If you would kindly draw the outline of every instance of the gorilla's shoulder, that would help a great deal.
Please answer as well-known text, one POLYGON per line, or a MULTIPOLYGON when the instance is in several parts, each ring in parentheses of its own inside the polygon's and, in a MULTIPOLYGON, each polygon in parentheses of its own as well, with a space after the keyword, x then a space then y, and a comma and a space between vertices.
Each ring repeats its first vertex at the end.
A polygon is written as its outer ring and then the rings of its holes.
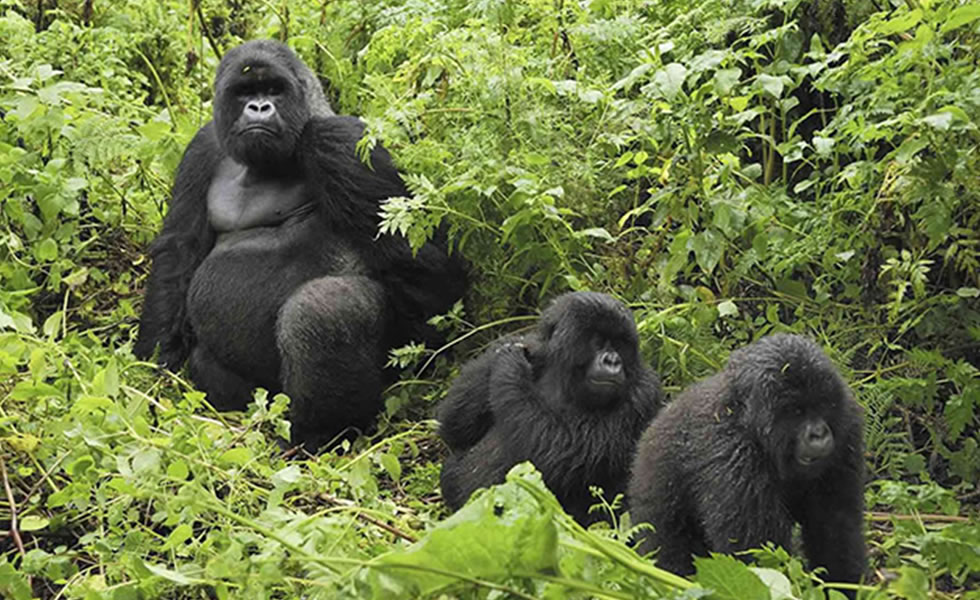
POLYGON ((321 150, 332 149, 336 150, 341 149, 349 153, 354 152, 356 143, 363 137, 367 125, 360 118, 353 116, 317 116, 309 119, 303 129, 301 140, 306 147, 321 150))

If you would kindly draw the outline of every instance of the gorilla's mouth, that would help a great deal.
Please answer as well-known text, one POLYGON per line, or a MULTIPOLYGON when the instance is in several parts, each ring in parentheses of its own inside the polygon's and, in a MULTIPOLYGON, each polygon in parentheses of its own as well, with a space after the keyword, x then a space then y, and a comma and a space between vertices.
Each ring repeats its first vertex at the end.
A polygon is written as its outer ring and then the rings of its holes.
POLYGON ((588 380, 589 384, 594 386, 603 387, 617 387, 620 383, 620 379, 611 377, 609 378, 601 378, 593 377, 588 380))
POLYGON ((273 135, 276 133, 274 129, 266 125, 258 124, 253 124, 246 127, 241 130, 241 134, 246 134, 257 133, 269 135, 273 135))

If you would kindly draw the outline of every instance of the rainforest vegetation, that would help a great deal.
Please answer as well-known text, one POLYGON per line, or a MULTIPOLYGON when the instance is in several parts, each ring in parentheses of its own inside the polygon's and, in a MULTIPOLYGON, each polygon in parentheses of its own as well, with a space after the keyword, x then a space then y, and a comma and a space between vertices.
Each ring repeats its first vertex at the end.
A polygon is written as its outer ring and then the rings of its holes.
MULTIPOLYGON (((731 352, 773 332, 805 334, 827 353, 864 411, 866 531, 870 568, 858 598, 980 600, 980 3, 958 0, 0 0, 0 597, 13 599, 522 598, 841 599, 843 590, 808 569, 798 546, 698 559, 692 578, 678 578, 636 552, 636 528, 627 516, 586 528, 565 514, 529 464, 451 515, 439 495, 439 471, 446 452, 432 414, 462 365, 503 334, 528 330, 549 300, 566 291, 602 291, 626 303, 635 317, 641 354, 662 380, 666 399, 723 368, 731 352), (463 299, 432 322, 449 340, 444 346, 404 345, 388 355, 398 380, 387 388, 376 428, 319 455, 289 446, 288 397, 259 390, 245 412, 217 412, 184 372, 166 370, 132 355, 150 264, 148 249, 168 209, 176 168, 192 135, 211 118, 215 67, 227 50, 254 38, 286 42, 318 76, 334 111, 366 122, 360 157, 383 142, 412 193, 383 203, 381 229, 403 235, 418 249, 443 227, 453 252, 467 261, 469 288, 463 299)), ((623 498, 596 496, 597 510, 612 514, 623 498)))

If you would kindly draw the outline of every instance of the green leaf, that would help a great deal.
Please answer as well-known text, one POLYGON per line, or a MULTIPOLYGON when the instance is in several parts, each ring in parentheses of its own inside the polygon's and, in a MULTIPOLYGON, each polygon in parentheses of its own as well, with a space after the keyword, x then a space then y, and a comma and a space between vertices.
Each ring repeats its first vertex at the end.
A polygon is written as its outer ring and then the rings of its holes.
POLYGON ((131 462, 135 474, 143 474, 152 472, 158 469, 160 461, 160 451, 154 448, 148 448, 137 451, 133 456, 131 462))
POLYGON ((179 585, 191 585, 196 584, 194 580, 185 576, 178 572, 170 569, 161 565, 157 565, 143 561, 143 566, 149 571, 154 574, 179 585))
POLYGON ((980 18, 980 4, 974 3, 969 3, 953 10, 949 15, 939 30, 943 33, 970 23, 980 18))
POLYGON ((5 557, 0 560, 0 596, 14 600, 31 600, 32 596, 32 592, 30 584, 26 575, 16 570, 13 565, 10 564, 5 557))
POLYGON ((186 463, 183 459, 178 459, 167 466, 167 473, 168 477, 181 481, 183 481, 187 479, 189 475, 189 469, 186 463))
POLYGON ((687 70, 685 66, 679 63, 671 63, 656 72, 653 78, 653 85, 655 90, 662 96, 668 100, 674 100, 678 95, 682 93, 683 84, 687 75, 687 70))
POLYGON ((888 590, 899 597, 908 600, 928 600, 929 596, 929 579, 926 573, 919 569, 908 566, 898 568, 899 578, 890 585, 888 590))
POLYGON ((947 110, 943 112, 938 112, 923 118, 922 121, 934 128, 940 131, 944 131, 948 130, 953 120, 953 114, 947 110))
POLYGON ((831 154, 835 141, 833 138, 828 138, 817 136, 813 136, 813 145, 818 156, 823 157, 827 157, 831 154))
POLYGON ((384 453, 379 456, 379 461, 381 465, 392 480, 397 481, 400 479, 402 471, 401 465, 397 457, 388 453, 384 453))
POLYGON ((761 72, 758 77, 758 82, 761 88, 772 97, 778 99, 782 96, 785 85, 785 78, 781 76, 772 76, 761 72))
MULTIPOLYGON (((508 476, 508 482, 477 493, 466 506, 434 528, 420 540, 406 549, 393 551, 374 559, 357 577, 371 593, 367 597, 382 600, 428 596, 457 583, 459 579, 427 570, 432 569, 472 578, 491 580, 505 577, 516 569, 524 573, 545 572, 558 570, 558 534, 550 507, 542 504, 510 477, 521 477, 537 486, 541 493, 550 496, 535 471, 528 474, 508 476)), ((527 468, 519 465, 512 474, 527 468)))
POLYGON ((28 515, 21 518, 18 523, 18 526, 20 530, 25 532, 38 531, 46 528, 51 520, 37 515, 28 515))
POLYGON ((173 530, 167 538, 161 550, 166 551, 171 550, 183 544, 192 537, 193 533, 192 527, 186 523, 182 523, 173 530))
POLYGON ((788 578, 780 572, 773 569, 767 568, 749 567, 750 571, 754 573, 769 589, 771 600, 795 600, 792 590, 792 585, 788 578))
POLYGON ((707 274, 711 274, 714 269, 720 260, 723 252, 723 238, 711 230, 706 230, 697 234, 691 238, 690 247, 694 252, 696 260, 700 268, 707 274))
POLYGON ((711 558, 699 557, 695 559, 696 582, 703 587, 714 590, 713 598, 717 600, 770 600, 770 591, 759 577, 742 562, 730 556, 713 553, 711 558))
POLYGON ((243 465, 251 459, 251 451, 246 447, 238 447, 227 450, 218 458, 219 462, 235 464, 236 465, 243 465))
POLYGON ((725 300, 718 304, 718 312, 721 317, 733 316, 737 316, 739 312, 737 305, 733 301, 729 300, 725 300))
POLYGON ((58 245, 52 238, 45 238, 36 248, 35 255, 38 260, 44 262, 50 262, 54 260, 58 257, 58 245))
POLYGON ((900 16, 880 23, 874 30, 881 35, 890 35, 907 30, 917 25, 921 21, 922 15, 922 10, 916 9, 900 16))

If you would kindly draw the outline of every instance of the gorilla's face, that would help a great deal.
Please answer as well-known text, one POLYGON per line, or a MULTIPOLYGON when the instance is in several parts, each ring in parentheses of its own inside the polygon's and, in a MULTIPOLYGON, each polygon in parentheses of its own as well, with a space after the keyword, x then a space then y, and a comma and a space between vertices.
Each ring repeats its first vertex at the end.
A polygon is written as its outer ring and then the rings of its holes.
POLYGON ((227 153, 239 162, 251 167, 262 169, 280 166, 292 157, 301 132, 310 115, 303 85, 292 67, 297 58, 283 53, 286 49, 268 49, 261 46, 245 45, 232 50, 221 60, 215 85, 214 119, 221 144, 227 153))
POLYGON ((826 402, 816 401, 810 398, 794 398, 777 407, 771 434, 776 447, 774 449, 776 462, 783 479, 811 479, 819 476, 832 461, 836 446, 833 424, 835 421, 833 412, 826 402))
POLYGON ((562 296, 553 303, 542 317, 542 336, 547 339, 545 369, 556 376, 557 382, 565 391, 564 397, 580 407, 590 410, 607 408, 626 400, 639 370, 638 341, 632 314, 619 302, 602 294, 580 292, 562 296))

